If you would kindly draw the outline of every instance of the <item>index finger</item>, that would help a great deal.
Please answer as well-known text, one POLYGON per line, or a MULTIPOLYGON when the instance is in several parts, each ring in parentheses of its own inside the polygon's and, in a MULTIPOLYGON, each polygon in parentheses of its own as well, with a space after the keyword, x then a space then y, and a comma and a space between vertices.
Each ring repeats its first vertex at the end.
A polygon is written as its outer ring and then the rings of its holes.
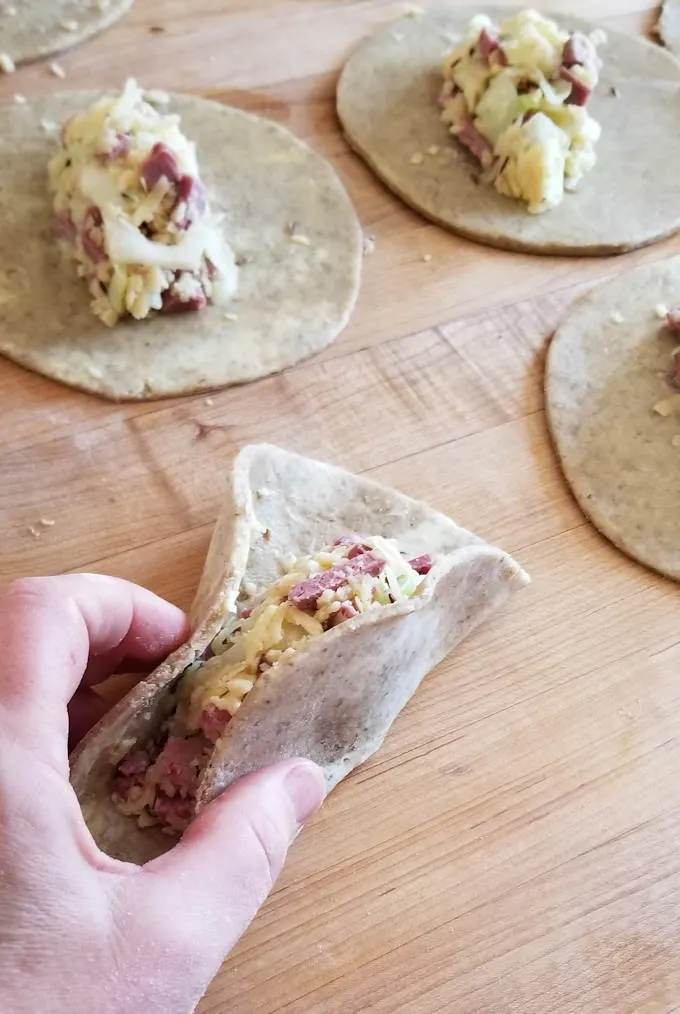
POLYGON ((161 660, 188 635, 187 617, 181 610, 148 591, 127 581, 95 574, 73 574, 54 577, 29 578, 15 582, 0 593, 0 657, 3 663, 0 679, 0 711, 10 715, 13 726, 29 724, 31 729, 61 733, 66 750, 67 705, 83 677, 90 656, 120 651, 124 656, 154 663, 161 660))

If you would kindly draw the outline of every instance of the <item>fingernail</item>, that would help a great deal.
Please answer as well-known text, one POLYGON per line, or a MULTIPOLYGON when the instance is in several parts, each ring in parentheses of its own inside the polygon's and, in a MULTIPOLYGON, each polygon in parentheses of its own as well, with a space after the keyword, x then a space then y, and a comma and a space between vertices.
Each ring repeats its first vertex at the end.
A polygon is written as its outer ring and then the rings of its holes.
POLYGON ((289 770, 284 779, 283 786, 291 802, 297 823, 302 824, 321 806, 326 794, 325 782, 320 768, 316 765, 309 761, 299 761, 289 770))

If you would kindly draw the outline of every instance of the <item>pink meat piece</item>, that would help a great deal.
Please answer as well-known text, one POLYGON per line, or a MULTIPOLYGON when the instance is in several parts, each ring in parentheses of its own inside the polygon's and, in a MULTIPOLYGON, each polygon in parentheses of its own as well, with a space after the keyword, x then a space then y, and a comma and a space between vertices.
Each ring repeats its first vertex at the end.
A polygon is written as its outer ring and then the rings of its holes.
POLYGON ((410 566, 420 575, 427 575, 432 568, 434 564, 432 557, 428 554, 423 554, 409 561, 410 566))
POLYGON ((175 186, 176 199, 173 211, 181 203, 185 204, 185 212, 181 221, 177 223, 179 230, 187 230, 195 219, 203 215, 207 206, 207 200, 205 188, 202 182, 195 177, 185 174, 180 177, 175 186))
POLYGON ((332 548, 345 547, 349 547, 346 555, 348 559, 352 559, 361 554, 370 551, 370 547, 364 543, 365 536, 358 533, 350 533, 335 540, 332 545, 332 548))
POLYGON ((207 304, 207 298, 202 288, 200 294, 187 300, 183 299, 176 290, 174 284, 171 284, 169 288, 162 293, 162 307, 161 312, 166 313, 189 312, 194 312, 202 310, 207 304))
POLYGON ((207 739, 214 743, 221 737, 225 729, 231 718, 231 716, 227 710, 212 704, 206 707, 201 714, 200 723, 200 727, 202 732, 207 739))
POLYGON ((117 132, 115 142, 111 149, 105 152, 97 153, 97 158, 100 162, 105 163, 112 161, 120 157, 123 157, 129 153, 131 145, 129 136, 121 132, 117 132))
POLYGON ((330 614, 327 624, 328 628, 332 628, 353 617, 354 616, 358 615, 358 610, 350 603, 343 603, 338 611, 330 614))
POLYGON ((563 49, 563 57, 562 62, 565 67, 571 67, 575 65, 585 65, 593 60, 593 46, 586 37, 579 33, 575 33, 570 36, 563 49))
POLYGON ((88 208, 85 216, 81 236, 81 242, 83 250, 92 262, 96 264, 107 260, 107 255, 102 241, 93 237, 92 233, 94 229, 103 229, 103 220, 101 212, 99 208, 93 205, 88 208))
POLYGON ((488 141, 479 133, 473 125, 472 121, 468 121, 457 136, 459 141, 484 165, 488 164, 492 157, 492 148, 488 141))
POLYGON ((570 105, 581 106, 585 106, 589 98, 592 93, 592 89, 586 84, 568 68, 562 67, 560 71, 560 77, 570 83, 572 87, 566 103, 570 105))
POLYGON ((366 574, 377 577, 385 567, 385 561, 369 552, 360 554, 351 560, 343 560, 331 569, 301 581, 290 590, 288 599, 295 607, 304 611, 314 611, 319 597, 327 590, 335 591, 354 577, 366 574))
POLYGON ((489 63, 491 67, 495 66, 506 67, 508 64, 508 59, 506 53, 500 45, 492 51, 489 57, 489 63))
POLYGON ((185 799, 192 796, 196 788, 197 778, 206 744, 202 737, 194 737, 187 739, 170 736, 153 767, 153 774, 162 792, 174 798, 175 794, 185 799))
POLYGON ((499 48, 499 39, 497 34, 489 32, 487 28, 483 28, 480 34, 478 42, 480 52, 482 57, 488 60, 492 53, 496 52, 499 48))
POLYGON ((667 313, 665 320, 666 327, 674 334, 680 334, 680 308, 673 308, 667 313))
POLYGON ((177 831, 183 831, 191 820, 193 815, 193 804, 191 800, 174 797, 170 798, 160 793, 156 799, 153 809, 155 814, 163 824, 177 831))
POLYGON ((126 776, 142 774, 146 771, 150 764, 150 758, 147 750, 136 750, 131 753, 121 761, 118 767, 119 774, 126 776))
POLYGON ((172 184, 177 183, 181 177, 178 163, 172 151, 163 142, 158 142, 153 147, 142 167, 141 174, 147 190, 151 190, 160 179, 164 177, 172 184))
POLYGON ((75 241, 76 229, 71 216, 70 211, 66 210, 55 214, 53 221, 53 229, 57 238, 71 242, 75 241))

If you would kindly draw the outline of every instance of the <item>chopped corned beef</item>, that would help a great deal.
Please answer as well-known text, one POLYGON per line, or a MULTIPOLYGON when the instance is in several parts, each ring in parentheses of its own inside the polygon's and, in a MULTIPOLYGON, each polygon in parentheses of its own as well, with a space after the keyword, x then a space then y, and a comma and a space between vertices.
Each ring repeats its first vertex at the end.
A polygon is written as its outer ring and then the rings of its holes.
POLYGON ((220 708, 213 704, 211 704, 203 710, 200 720, 200 727, 205 737, 214 744, 222 735, 231 718, 230 714, 225 708, 220 708))
POLYGON ((566 101, 567 105, 585 106, 589 98, 592 93, 592 89, 579 77, 571 70, 566 67, 562 67, 560 71, 560 77, 571 84, 571 91, 566 101))
POLYGON ((431 569, 434 563, 432 558, 429 554, 423 554, 409 561, 410 566, 420 575, 427 575, 431 569))
POLYGON ((385 560, 368 552, 360 554, 351 560, 343 560, 331 569, 301 581, 290 590, 288 598, 293 605, 304 611, 315 610, 317 601, 324 591, 329 590, 335 591, 352 578, 365 574, 377 577, 385 567, 385 560))

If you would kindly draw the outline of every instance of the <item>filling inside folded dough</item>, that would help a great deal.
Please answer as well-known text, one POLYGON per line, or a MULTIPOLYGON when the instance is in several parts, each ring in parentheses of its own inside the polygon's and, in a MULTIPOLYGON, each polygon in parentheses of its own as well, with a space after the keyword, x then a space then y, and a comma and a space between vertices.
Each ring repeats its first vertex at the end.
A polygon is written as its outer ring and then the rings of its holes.
POLYGON ((134 743, 117 766, 112 789, 113 802, 122 813, 136 817, 140 827, 159 825, 171 835, 183 830, 192 818, 197 784, 214 746, 260 675, 329 629, 370 610, 418 596, 434 561, 427 554, 408 561, 394 540, 352 533, 341 537, 329 548, 291 562, 280 579, 228 621, 202 656, 187 667, 173 691, 172 710, 155 736, 143 746, 134 743))
POLYGON ((569 34, 551 20, 529 9, 495 24, 485 15, 476 16, 467 26, 461 42, 444 61, 444 82, 439 99, 443 119, 452 133, 481 163, 484 182, 492 183, 501 194, 527 202, 529 212, 541 213, 560 204, 566 191, 574 191, 596 162, 595 145, 601 134, 600 126, 584 108, 597 84, 602 64, 596 48, 607 40, 599 29, 588 37, 580 33, 569 34))
MULTIPOLYGON (((233 252, 222 234, 221 222, 211 211, 198 167, 195 145, 182 134, 178 116, 160 112, 153 103, 155 93, 145 93, 130 79, 121 93, 101 99, 68 120, 62 127, 60 148, 49 163, 49 185, 53 196, 55 233, 67 257, 75 261, 79 275, 87 282, 93 312, 109 327, 127 315, 141 320, 154 312, 200 311, 210 302, 224 303, 234 295, 239 277, 233 252)), ((155 95, 161 105, 165 96, 155 95)))

